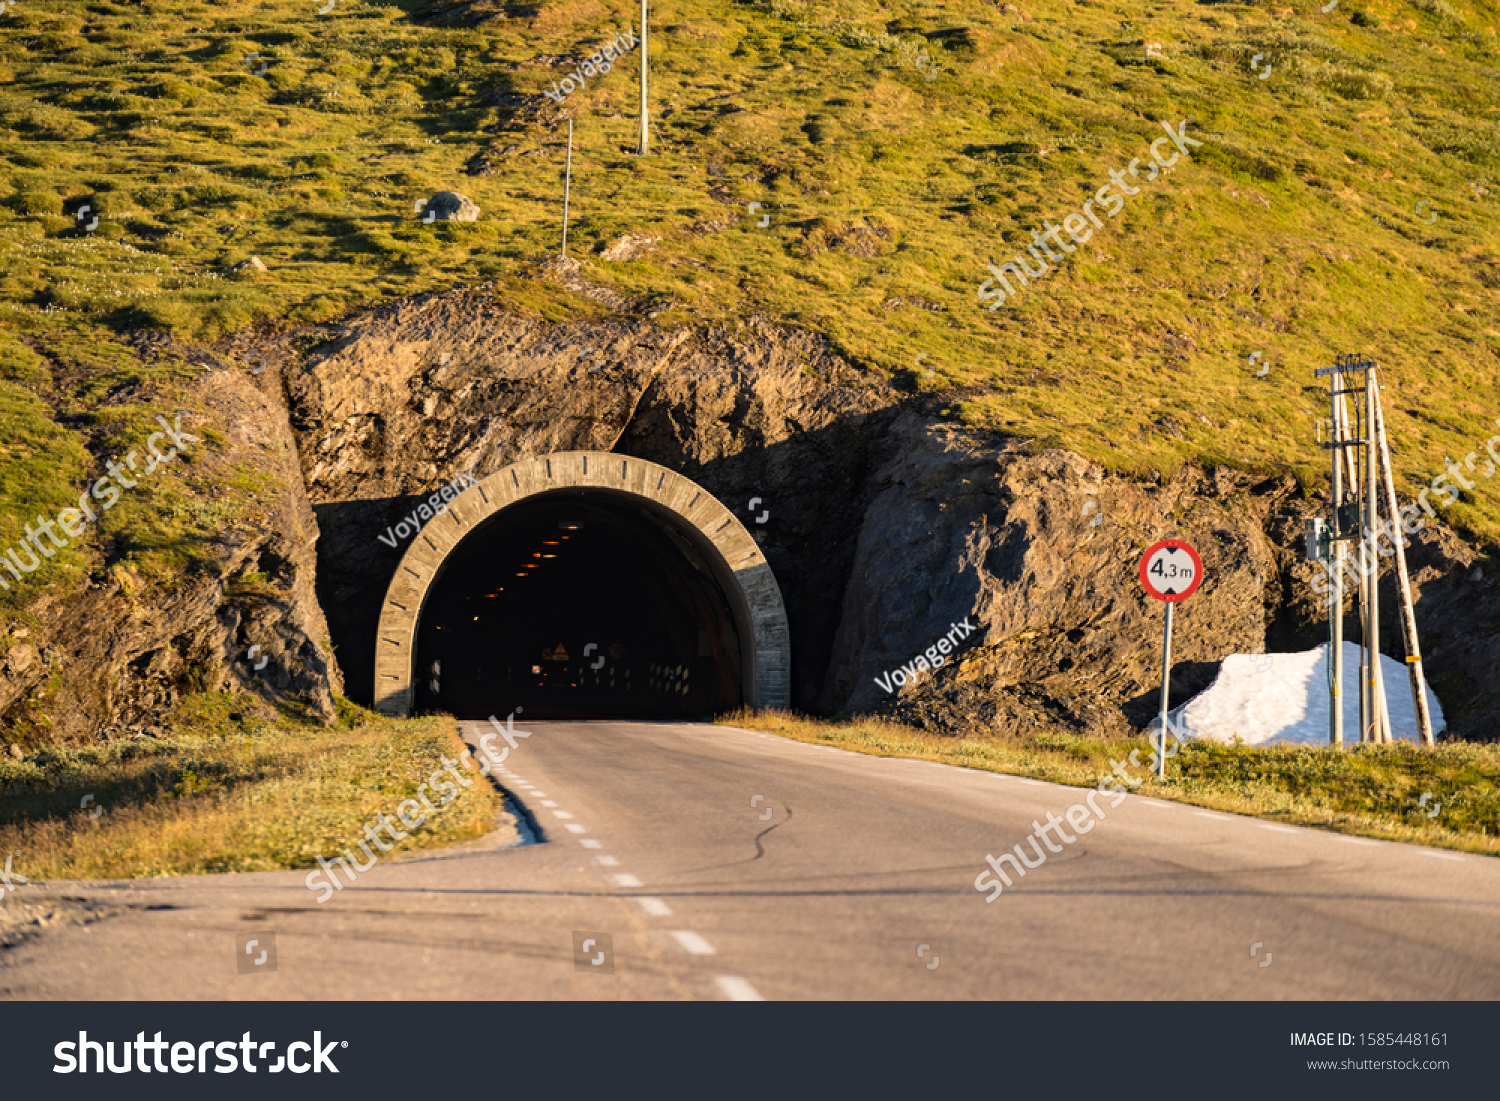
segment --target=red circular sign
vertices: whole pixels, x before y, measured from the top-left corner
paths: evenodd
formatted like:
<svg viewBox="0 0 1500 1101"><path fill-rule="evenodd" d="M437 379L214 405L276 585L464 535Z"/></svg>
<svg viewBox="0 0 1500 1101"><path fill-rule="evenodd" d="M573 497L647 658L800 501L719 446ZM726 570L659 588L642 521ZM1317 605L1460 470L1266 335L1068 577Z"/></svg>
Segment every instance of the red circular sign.
<svg viewBox="0 0 1500 1101"><path fill-rule="evenodd" d="M1181 602L1194 593L1202 582L1203 570L1201 559L1192 546L1180 540L1165 539L1147 549L1140 562L1139 575L1142 584L1152 597L1167 603Z"/></svg>

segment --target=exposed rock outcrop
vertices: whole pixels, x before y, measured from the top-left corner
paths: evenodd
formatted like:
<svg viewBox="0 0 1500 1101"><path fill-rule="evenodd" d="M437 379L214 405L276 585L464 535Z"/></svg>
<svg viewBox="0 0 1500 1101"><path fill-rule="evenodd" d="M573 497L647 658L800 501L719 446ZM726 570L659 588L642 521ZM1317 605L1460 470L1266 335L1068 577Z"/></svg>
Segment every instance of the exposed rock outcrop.
<svg viewBox="0 0 1500 1101"><path fill-rule="evenodd" d="M0 643L0 711L11 737L28 746L45 742L82 743L108 737L166 733L163 720L183 693L243 686L275 704L327 721L335 716L332 694L343 687L328 646L329 633L314 593L317 527L303 490L292 439L283 413L239 371L217 369L197 379L185 403L203 411L183 417L183 428L203 439L193 452L193 481L209 503L232 485L238 495L253 494L247 519L230 523L199 547L199 564L165 585L161 578L141 576L114 553L77 591L49 590L27 609L30 626L13 628Z"/></svg>
<svg viewBox="0 0 1500 1101"><path fill-rule="evenodd" d="M1324 509L1288 479L1186 469L1162 484L1114 479L1080 456L946 423L939 401L900 393L817 336L755 320L729 326L664 331L642 314L556 325L518 314L481 288L416 298L318 329L240 334L224 352L240 369L213 371L193 384L192 399L215 434L200 460L201 486L235 486L238 519L204 542L206 565L168 586L113 562L78 592L51 592L29 609L34 621L0 639L0 715L20 743L161 731L161 720L182 693L244 684L270 700L328 718L343 675L354 700L373 698L373 648L381 601L406 544L389 533L418 502L466 472L478 478L520 458L573 449L611 450L664 464L706 486L756 534L778 579L790 619L794 707L826 713L878 710L944 733L1008 730L1117 734L1146 723L1156 708L1162 607L1143 596L1135 571L1142 549L1165 535L1190 538L1202 553L1208 580L1176 618L1173 704L1209 684L1224 653L1308 649L1326 637L1325 607L1301 554L1301 519ZM1409 553L1429 676L1456 736L1494 738L1500 716L1500 595L1473 551L1437 522L1416 535ZM975 626L949 662L891 691L876 684L966 620ZM1390 577L1382 580L1386 653L1401 653ZM538 277L581 279L573 260Z"/></svg>
<svg viewBox="0 0 1500 1101"><path fill-rule="evenodd" d="M1081 457L946 425L935 402L902 396L813 336L754 321L734 329L663 331L641 320L551 325L518 316L480 292L432 296L352 319L286 375L308 484L323 527L321 589L355 699L369 698L375 616L403 547L384 547L378 537L417 501L467 469L480 477L516 459L569 449L613 450L665 464L704 484L756 531L782 588L792 628L794 706L829 713L878 709L947 732L1033 727L1085 733L1123 732L1150 719L1158 693L1162 608L1142 593L1135 571L1142 549L1168 534L1194 540L1210 579L1176 619L1173 702L1207 686L1224 653L1309 648L1324 638L1326 615L1301 556L1300 521L1320 508L1289 479L1189 469L1162 485L1111 478ZM1473 554L1436 523L1418 535L1410 552L1429 670L1456 733L1483 737L1495 729L1494 626L1500 611L1493 584L1470 581ZM874 679L909 662L965 617L978 626L956 661L889 694ZM1394 594L1384 579L1386 652L1400 652Z"/></svg>

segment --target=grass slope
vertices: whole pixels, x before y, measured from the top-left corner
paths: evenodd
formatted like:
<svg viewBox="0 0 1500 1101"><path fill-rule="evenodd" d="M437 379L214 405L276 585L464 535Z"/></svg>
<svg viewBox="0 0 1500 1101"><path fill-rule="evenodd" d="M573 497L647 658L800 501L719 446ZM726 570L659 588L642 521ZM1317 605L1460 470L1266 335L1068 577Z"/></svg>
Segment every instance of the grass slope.
<svg viewBox="0 0 1500 1101"><path fill-rule="evenodd" d="M187 699L173 720L171 737L128 741L81 749L45 748L20 760L0 759L0 851L16 854L14 870L32 879L135 878L312 867L319 856L333 858L363 839L363 827L380 813L391 816L442 763L441 756L457 761L464 748L451 719L388 720L350 709L354 717L334 729L284 720L244 725L228 716L235 705L254 707L254 701L211 694ZM396 851L445 846L492 832L500 795L475 771L472 784L436 810L425 824L394 845Z"/></svg>
<svg viewBox="0 0 1500 1101"><path fill-rule="evenodd" d="M665 0L652 10L653 154L634 156L635 53L561 103L576 121L571 242L581 256L633 231L662 237L642 258L618 265L595 258L597 280L661 308L665 324L766 314L827 333L854 359L913 388L944 390L952 416L1073 448L1119 471L1147 473L1194 461L1324 478L1312 424L1326 409L1309 373L1339 351L1366 350L1386 365L1388 418L1402 487L1412 493L1489 438L1500 410L1494 289L1500 285L1497 5L1444 0L1222 4L1169 0L1142 7L1108 0L920 3ZM9 545L35 508L71 498L99 472L117 418L137 432L149 413L119 396L133 387L161 390L194 373L191 363L139 363L110 330L144 325L212 339L256 321L308 324L411 293L483 279L514 305L556 319L600 308L530 276L557 247L564 127L514 109L542 92L638 17L630 0L466 4L447 19L441 6L250 2L143 4L67 1L12 6L0 19L0 417L42 443L29 390L95 459L48 438L57 459L20 468L40 453L0 452L0 546ZM1011 257L1043 222L1073 212L1174 121L1205 144L1143 190L1048 277L992 314L975 297L987 263ZM1443 518L1471 534L1500 540L1499 479L1481 479ZM485 211L478 223L423 225L414 204L445 187L465 192ZM126 528L175 523L183 508L144 494L112 517ZM254 254L271 270L232 275L230 265Z"/></svg>

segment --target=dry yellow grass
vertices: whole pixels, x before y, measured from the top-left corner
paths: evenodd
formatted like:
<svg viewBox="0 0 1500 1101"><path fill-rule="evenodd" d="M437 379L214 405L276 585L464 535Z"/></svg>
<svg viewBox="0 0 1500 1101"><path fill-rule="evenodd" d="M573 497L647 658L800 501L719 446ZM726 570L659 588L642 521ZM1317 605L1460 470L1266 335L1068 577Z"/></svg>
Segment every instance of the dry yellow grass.
<svg viewBox="0 0 1500 1101"><path fill-rule="evenodd" d="M307 867L354 844L366 822L380 812L391 815L447 758L457 760L464 747L450 718L375 720L357 726L326 729L287 722L258 723L249 731L181 730L169 739L145 740L87 749L44 749L20 761L0 761L0 852L14 853L13 870L33 879L133 878ZM442 805L397 848L401 850L428 848L476 838L493 830L500 796L474 772L476 783Z"/></svg>

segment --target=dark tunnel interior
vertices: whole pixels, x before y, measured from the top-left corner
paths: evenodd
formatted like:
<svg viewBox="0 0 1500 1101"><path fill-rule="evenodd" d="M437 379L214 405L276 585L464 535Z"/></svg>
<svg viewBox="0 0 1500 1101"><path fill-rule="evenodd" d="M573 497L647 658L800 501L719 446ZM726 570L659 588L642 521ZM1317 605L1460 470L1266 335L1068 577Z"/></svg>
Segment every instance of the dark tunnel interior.
<svg viewBox="0 0 1500 1101"><path fill-rule="evenodd" d="M446 711L462 718L502 717L521 707L526 718L694 717L734 709L743 702L743 640L731 602L711 565L712 547L660 507L635 496L598 490L569 490L530 498L495 515L452 550L428 594L419 619L413 676L417 711Z"/></svg>

